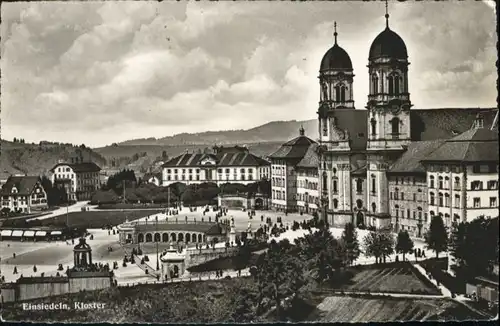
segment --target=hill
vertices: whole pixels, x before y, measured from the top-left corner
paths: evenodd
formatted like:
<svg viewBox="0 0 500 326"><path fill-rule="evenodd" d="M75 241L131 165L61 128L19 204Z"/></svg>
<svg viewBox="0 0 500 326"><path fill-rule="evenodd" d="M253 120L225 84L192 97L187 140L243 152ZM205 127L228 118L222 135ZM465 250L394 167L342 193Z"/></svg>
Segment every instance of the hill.
<svg viewBox="0 0 500 326"><path fill-rule="evenodd" d="M40 175L45 174L61 159L67 160L74 156L80 151L85 158L91 157L92 161L102 167L106 165L106 159L99 154L88 148L81 148L76 145L44 142L40 144L31 144L15 143L4 140L0 140L1 149L0 162L0 179L4 179L13 174L17 174Z"/></svg>
<svg viewBox="0 0 500 326"><path fill-rule="evenodd" d="M307 134L314 137L317 133L317 120L298 121L294 120L288 121L275 121L247 130L237 130L213 131L198 133L184 133L158 139L154 138L136 139L123 142L117 145L133 146L156 145L168 145L172 146L179 145L212 145L262 143L265 142L281 142L296 137L299 129L302 124Z"/></svg>

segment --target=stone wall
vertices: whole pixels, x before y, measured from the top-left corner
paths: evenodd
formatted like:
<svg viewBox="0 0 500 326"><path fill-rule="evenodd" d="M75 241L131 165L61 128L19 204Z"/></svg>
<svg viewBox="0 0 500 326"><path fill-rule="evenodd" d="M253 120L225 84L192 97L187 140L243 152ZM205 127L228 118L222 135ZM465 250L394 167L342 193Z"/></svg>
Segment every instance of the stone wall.
<svg viewBox="0 0 500 326"><path fill-rule="evenodd" d="M209 261L223 257L232 256L238 251L238 247L232 247L228 248L217 248L213 249L213 248L208 249L196 250L189 250L186 256L185 265L186 270L190 267L202 264Z"/></svg>
<svg viewBox="0 0 500 326"><path fill-rule="evenodd" d="M18 290L16 297L16 301L22 301L37 298L47 297L69 293L69 283L67 280L64 282L38 283L26 284L17 284Z"/></svg>

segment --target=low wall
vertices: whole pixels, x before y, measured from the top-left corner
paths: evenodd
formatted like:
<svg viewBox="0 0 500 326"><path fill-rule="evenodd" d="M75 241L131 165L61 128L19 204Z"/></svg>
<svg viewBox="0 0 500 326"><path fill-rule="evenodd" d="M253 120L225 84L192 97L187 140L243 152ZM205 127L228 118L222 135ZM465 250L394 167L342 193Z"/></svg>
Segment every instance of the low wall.
<svg viewBox="0 0 500 326"><path fill-rule="evenodd" d="M18 284L18 293L16 297L16 301L21 301L38 298L59 295L69 293L69 283L67 279L63 282L59 282L26 284Z"/></svg>
<svg viewBox="0 0 500 326"><path fill-rule="evenodd" d="M22 301L60 295L68 293L73 293L81 291L88 291L102 289L111 287L113 284L113 276L89 276L77 275L74 277L47 277L45 281L43 278L23 278L14 283L3 284L1 290L2 302L7 303L7 302Z"/></svg>
<svg viewBox="0 0 500 326"><path fill-rule="evenodd" d="M218 248L214 249L212 248L208 249L196 250L189 250L186 256L185 265L186 269L193 266L199 265L208 261L228 256L232 256L238 251L238 247L231 247L229 248Z"/></svg>

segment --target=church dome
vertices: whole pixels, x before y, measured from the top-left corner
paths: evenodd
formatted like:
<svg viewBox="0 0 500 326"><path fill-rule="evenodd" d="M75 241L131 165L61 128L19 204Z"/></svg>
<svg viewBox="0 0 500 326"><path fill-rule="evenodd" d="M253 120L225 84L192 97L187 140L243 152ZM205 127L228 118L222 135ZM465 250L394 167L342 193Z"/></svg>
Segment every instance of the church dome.
<svg viewBox="0 0 500 326"><path fill-rule="evenodd" d="M333 44L335 45L329 49L323 57L321 62L320 71L333 70L352 70L352 63L350 58L346 51L337 44Z"/></svg>
<svg viewBox="0 0 500 326"><path fill-rule="evenodd" d="M388 27L376 37L372 44L370 48L369 55L369 60L371 60L382 57L386 57L394 59L401 59L405 60L408 58L407 49L405 44L402 38L396 33L391 30Z"/></svg>

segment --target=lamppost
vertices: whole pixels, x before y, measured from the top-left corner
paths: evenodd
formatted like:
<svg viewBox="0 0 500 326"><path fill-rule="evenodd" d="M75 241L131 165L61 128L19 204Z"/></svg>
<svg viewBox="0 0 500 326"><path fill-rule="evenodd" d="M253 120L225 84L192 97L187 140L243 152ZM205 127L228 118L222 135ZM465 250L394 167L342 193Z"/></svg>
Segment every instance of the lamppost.
<svg viewBox="0 0 500 326"><path fill-rule="evenodd" d="M158 272L159 268L159 260L158 251L159 253L158 244L158 239L156 238L156 234L158 234L158 215L156 215L156 231L155 235L156 249L156 269Z"/></svg>

